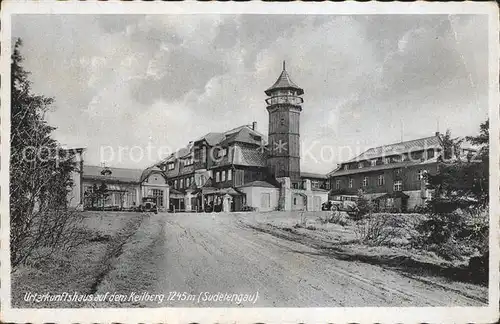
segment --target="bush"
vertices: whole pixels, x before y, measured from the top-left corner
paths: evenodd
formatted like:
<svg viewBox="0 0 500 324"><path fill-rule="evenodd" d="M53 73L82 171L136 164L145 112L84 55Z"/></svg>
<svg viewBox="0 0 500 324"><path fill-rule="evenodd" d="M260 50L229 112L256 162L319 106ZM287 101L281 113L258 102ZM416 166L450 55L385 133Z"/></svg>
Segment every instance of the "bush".
<svg viewBox="0 0 500 324"><path fill-rule="evenodd" d="M363 219L356 222L354 229L355 234L359 241L365 244L376 246L385 245L390 245L394 239L401 238L403 235L404 231L402 227L398 225L398 221L394 215L384 214L374 214L370 213Z"/></svg>
<svg viewBox="0 0 500 324"><path fill-rule="evenodd" d="M348 218L346 214L340 211L334 211L328 221L330 223L337 224L343 226L345 226L349 224Z"/></svg>
<svg viewBox="0 0 500 324"><path fill-rule="evenodd" d="M241 211L256 211L256 208L251 206L245 205L243 207L242 205Z"/></svg>

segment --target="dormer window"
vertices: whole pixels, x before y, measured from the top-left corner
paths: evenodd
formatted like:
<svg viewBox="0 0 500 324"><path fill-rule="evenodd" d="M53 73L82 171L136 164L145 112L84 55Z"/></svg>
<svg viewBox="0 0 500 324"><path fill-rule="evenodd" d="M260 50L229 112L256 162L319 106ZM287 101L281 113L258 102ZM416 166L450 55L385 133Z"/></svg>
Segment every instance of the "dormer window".
<svg viewBox="0 0 500 324"><path fill-rule="evenodd" d="M173 170L175 167L175 163L173 162L169 162L167 165L167 170Z"/></svg>
<svg viewBox="0 0 500 324"><path fill-rule="evenodd" d="M363 162L359 162L358 165L358 169L364 168L363 167Z"/></svg>
<svg viewBox="0 0 500 324"><path fill-rule="evenodd" d="M371 165L372 166L376 166L377 162L377 161L378 160L374 159L370 161Z"/></svg>

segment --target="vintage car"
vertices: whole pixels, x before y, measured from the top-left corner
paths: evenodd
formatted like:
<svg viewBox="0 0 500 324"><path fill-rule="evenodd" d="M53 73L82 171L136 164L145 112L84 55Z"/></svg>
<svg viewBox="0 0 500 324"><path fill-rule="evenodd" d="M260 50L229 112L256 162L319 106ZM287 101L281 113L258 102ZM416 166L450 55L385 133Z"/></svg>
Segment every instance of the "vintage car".
<svg viewBox="0 0 500 324"><path fill-rule="evenodd" d="M158 211L157 202L157 198L155 197L144 197L143 196L142 203L138 208L139 211L142 212L153 212L156 214Z"/></svg>
<svg viewBox="0 0 500 324"><path fill-rule="evenodd" d="M328 201L322 204L322 210L327 211L343 211L347 212L347 214L351 215L355 215L358 211L357 204L355 201L347 200L328 200Z"/></svg>

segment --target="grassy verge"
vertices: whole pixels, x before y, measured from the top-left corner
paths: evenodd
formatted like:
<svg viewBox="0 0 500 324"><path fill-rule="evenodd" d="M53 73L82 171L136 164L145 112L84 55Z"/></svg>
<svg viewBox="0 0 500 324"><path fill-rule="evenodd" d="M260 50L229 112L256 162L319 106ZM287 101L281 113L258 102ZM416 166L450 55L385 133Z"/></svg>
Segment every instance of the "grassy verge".
<svg viewBox="0 0 500 324"><path fill-rule="evenodd" d="M411 248L407 243L404 237L396 237L391 244L378 246L364 244L360 242L355 223L351 221L343 222L341 225L324 221L326 213L275 212L274 213L248 215L242 218L243 224L256 230L270 234L274 236L308 245L316 249L318 254L343 260L361 262L378 265L388 269L394 270L406 276L443 288L458 291L473 298L486 302L487 290L487 282L478 279L467 267L467 260L460 259L452 260L444 259L433 252ZM411 224L420 215L406 214L396 215L403 222Z"/></svg>
<svg viewBox="0 0 500 324"><path fill-rule="evenodd" d="M145 214L110 212L84 212L85 220L83 225L89 234L87 242L70 253L55 253L40 263L20 266L12 275L11 279L12 301L12 307L32 308L49 307L85 307L84 303L66 302L27 302L23 299L27 293L35 293L40 294L49 293L53 294L70 293L90 294L95 293L108 273L112 270L116 259L122 252L123 246L137 230L143 221L150 216Z"/></svg>

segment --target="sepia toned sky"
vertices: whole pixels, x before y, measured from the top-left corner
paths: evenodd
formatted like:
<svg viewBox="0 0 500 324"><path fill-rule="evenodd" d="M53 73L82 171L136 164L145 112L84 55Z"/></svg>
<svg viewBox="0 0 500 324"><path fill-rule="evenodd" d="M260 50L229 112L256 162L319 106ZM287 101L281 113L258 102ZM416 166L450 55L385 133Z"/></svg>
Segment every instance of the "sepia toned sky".
<svg viewBox="0 0 500 324"><path fill-rule="evenodd" d="M102 147L107 147L105 158L111 166L141 168L151 164L165 154L208 132L216 132L257 121L259 130L267 135L268 122L264 90L273 84L281 71L283 59L293 81L305 90L301 117L302 171L328 172L341 160L350 158L369 147L432 135L439 128L442 133L448 128L457 136L475 134L488 113L487 86L488 77L487 16L411 15L357 15L353 16L307 15L19 15L13 17L12 36L23 38L24 67L32 73L33 91L56 98L48 117L49 122L56 127L55 136L63 145L87 147L86 160L87 164L100 164ZM151 154L140 159L141 151L146 152L149 145ZM123 153L135 147L133 155Z"/></svg>

